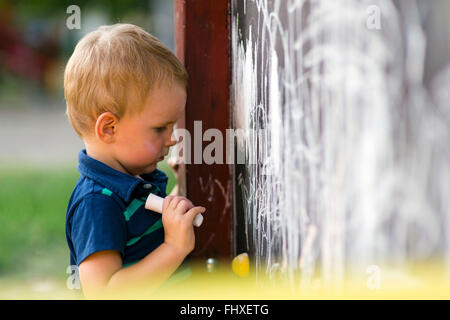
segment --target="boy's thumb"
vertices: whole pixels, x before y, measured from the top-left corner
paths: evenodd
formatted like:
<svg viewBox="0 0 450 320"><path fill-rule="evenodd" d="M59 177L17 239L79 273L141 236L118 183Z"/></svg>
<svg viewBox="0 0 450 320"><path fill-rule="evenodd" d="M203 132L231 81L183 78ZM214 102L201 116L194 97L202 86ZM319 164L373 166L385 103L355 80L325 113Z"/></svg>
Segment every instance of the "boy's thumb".
<svg viewBox="0 0 450 320"><path fill-rule="evenodd" d="M192 208L185 214L188 215L189 220L191 220L194 226L198 227L202 224L203 220L203 216L200 214L206 212L206 208L199 206L197 207Z"/></svg>

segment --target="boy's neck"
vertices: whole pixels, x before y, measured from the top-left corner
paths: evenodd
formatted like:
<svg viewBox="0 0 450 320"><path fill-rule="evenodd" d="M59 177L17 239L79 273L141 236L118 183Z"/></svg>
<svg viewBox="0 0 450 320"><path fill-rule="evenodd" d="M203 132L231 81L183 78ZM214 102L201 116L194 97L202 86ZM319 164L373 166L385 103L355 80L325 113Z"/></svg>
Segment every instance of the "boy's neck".
<svg viewBox="0 0 450 320"><path fill-rule="evenodd" d="M120 172L130 175L134 176L134 175L127 171L124 166L105 150L102 150L102 148L91 143L85 140L84 143L85 141L86 154L90 157L105 164L114 169Z"/></svg>

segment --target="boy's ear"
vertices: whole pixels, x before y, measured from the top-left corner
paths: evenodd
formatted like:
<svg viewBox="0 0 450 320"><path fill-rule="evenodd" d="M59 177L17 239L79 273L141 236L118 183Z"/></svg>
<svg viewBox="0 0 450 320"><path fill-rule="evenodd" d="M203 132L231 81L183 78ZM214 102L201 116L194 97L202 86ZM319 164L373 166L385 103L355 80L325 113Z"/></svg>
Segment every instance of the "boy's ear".
<svg viewBox="0 0 450 320"><path fill-rule="evenodd" d="M105 143L110 143L114 142L118 121L118 117L111 112L104 112L98 116L95 126L95 134L99 140Z"/></svg>

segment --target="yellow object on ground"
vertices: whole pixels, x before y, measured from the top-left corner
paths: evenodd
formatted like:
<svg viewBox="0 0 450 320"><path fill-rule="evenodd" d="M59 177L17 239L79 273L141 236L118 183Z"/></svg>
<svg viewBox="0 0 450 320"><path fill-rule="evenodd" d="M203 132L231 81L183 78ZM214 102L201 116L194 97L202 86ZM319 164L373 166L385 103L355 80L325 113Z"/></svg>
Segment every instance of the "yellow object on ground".
<svg viewBox="0 0 450 320"><path fill-rule="evenodd" d="M249 258L247 253L242 253L238 255L232 260L232 269L235 274L240 276L243 277L247 277L249 274L249 268L250 270L249 263Z"/></svg>

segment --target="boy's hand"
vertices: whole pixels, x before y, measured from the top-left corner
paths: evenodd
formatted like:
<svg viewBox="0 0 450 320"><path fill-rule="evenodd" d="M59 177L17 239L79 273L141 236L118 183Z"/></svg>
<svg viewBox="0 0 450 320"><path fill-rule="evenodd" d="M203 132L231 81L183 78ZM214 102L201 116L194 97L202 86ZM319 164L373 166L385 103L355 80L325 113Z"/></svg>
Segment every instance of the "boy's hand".
<svg viewBox="0 0 450 320"><path fill-rule="evenodd" d="M177 249L182 253L187 255L189 253L194 249L195 243L195 237L193 227L193 220L197 215L206 211L204 207L199 206L195 207L190 200L180 196L168 196L164 199L163 206L162 220L165 232L165 243Z"/></svg>

